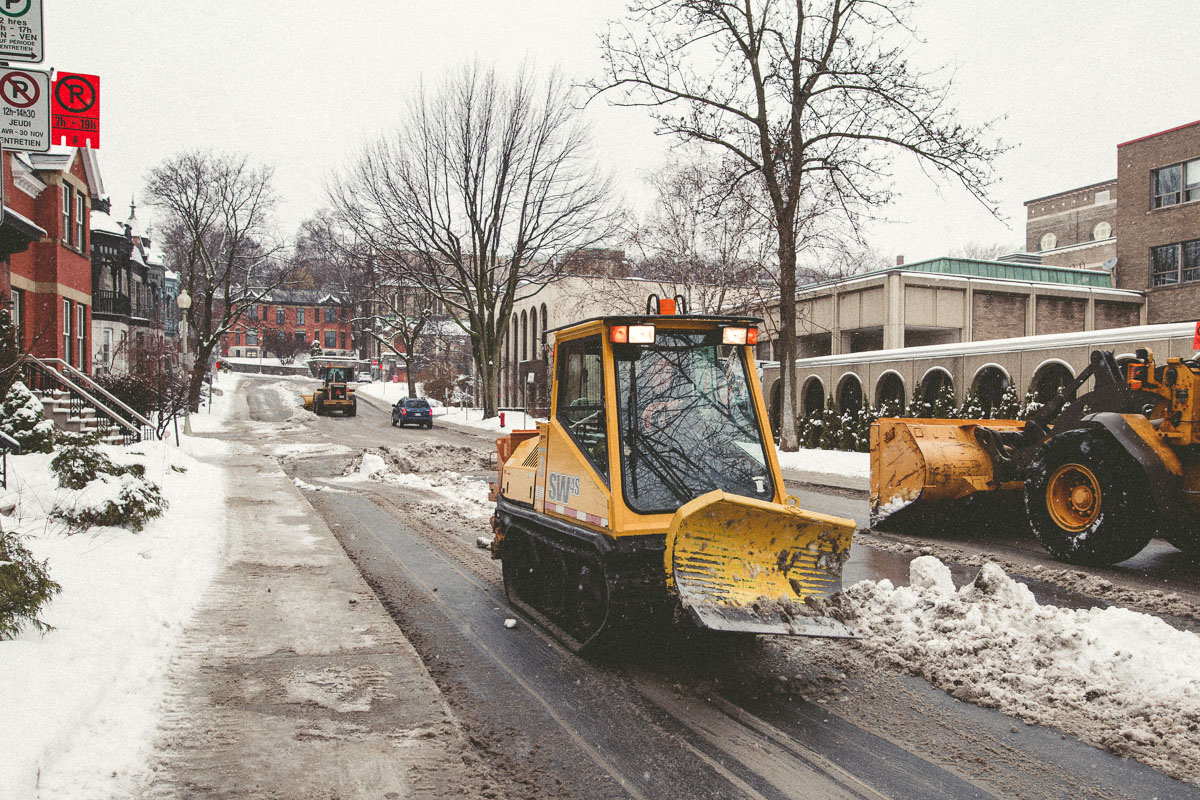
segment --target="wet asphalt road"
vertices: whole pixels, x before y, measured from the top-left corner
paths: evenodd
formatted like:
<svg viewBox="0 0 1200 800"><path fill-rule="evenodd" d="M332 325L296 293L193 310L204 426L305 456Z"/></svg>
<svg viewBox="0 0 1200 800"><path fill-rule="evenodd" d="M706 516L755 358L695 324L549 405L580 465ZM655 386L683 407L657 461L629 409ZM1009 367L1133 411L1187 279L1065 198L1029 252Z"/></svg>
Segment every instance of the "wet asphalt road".
<svg viewBox="0 0 1200 800"><path fill-rule="evenodd" d="M1197 797L1196 790L1133 762L951 698L919 680L893 674L845 674L822 657L819 640L811 640L812 661L798 663L793 652L774 647L770 640L672 635L596 661L572 656L542 631L506 606L498 566L473 544L486 528L445 518L432 498L392 487L363 487L362 491L308 492L310 499L418 651L482 755L493 766L512 797L754 798ZM316 418L298 437L354 450L426 440L490 449L493 435L438 425L432 431L391 429L385 403L362 401L357 418ZM912 555L858 546L847 581L899 573ZM309 457L284 465L311 484L341 474L348 458L345 453ZM865 499L807 491L801 505L854 517ZM264 418L272 418L271 401L260 401ZM780 676L790 676L789 690L780 691ZM513 630L503 624L509 617L521 620ZM254 410L254 383L246 387Z"/></svg>

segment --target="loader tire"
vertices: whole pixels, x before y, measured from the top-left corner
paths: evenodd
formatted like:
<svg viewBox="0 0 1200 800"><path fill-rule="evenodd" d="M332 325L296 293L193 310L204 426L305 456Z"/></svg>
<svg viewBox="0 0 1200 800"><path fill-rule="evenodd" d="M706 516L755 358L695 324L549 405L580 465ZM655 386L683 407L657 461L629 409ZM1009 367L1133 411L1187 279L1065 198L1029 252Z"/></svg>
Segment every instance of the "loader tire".
<svg viewBox="0 0 1200 800"><path fill-rule="evenodd" d="M1103 430L1081 429L1066 432L1052 438L1042 446L1029 469L1024 488L1025 509L1032 529L1039 542L1057 559L1077 565L1104 566L1121 562L1139 553L1152 538L1156 526L1153 516L1147 512L1149 492L1144 472L1136 461L1117 440Z"/></svg>

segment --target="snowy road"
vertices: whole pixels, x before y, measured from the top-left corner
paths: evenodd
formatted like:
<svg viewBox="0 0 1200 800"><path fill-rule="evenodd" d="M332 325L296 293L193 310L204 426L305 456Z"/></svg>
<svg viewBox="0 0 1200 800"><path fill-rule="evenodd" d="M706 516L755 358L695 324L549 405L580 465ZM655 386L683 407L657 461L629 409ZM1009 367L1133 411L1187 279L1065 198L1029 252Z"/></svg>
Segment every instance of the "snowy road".
<svg viewBox="0 0 1200 800"><path fill-rule="evenodd" d="M513 797L1011 797L1052 798L1197 797L1196 787L1046 728L964 702L849 645L813 640L678 638L649 644L601 664L573 657L525 620L509 631L498 565L472 545L476 536L486 534L488 510L479 484L462 476L485 474L482 461L493 436L436 428L431 432L394 430L382 409L363 404L356 419L320 418L295 413L262 440L299 484L418 650L476 746ZM891 553L861 546L864 573L873 562L894 564L899 546Z"/></svg>

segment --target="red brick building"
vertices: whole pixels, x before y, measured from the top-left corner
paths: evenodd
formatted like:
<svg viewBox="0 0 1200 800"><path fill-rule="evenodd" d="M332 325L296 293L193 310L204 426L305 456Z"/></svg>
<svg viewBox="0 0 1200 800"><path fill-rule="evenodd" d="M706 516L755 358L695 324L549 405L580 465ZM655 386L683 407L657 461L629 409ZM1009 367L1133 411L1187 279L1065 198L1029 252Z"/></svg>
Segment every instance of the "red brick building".
<svg viewBox="0 0 1200 800"><path fill-rule="evenodd" d="M223 339L222 354L231 357L281 356L296 353L308 353L314 341L319 342L325 355L352 355L352 309L348 300L339 294L316 290L274 290L266 295L260 303L250 307Z"/></svg>
<svg viewBox="0 0 1200 800"><path fill-rule="evenodd" d="M1116 148L1117 178L1027 202L1026 250L1039 253L1045 265L1095 268L1113 272L1116 288L1143 292L1145 299L1145 321L1149 324L1192 321L1200 317L1200 120L1119 144Z"/></svg>
<svg viewBox="0 0 1200 800"><path fill-rule="evenodd" d="M90 211L94 200L102 196L104 191L94 151L86 149L56 148L48 153L5 153L3 159L4 211L0 234L0 255L8 257L3 282L22 346L41 358L62 358L80 370L90 371L92 283L90 251Z"/></svg>
<svg viewBox="0 0 1200 800"><path fill-rule="evenodd" d="M1118 286L1125 288L1144 290L1147 294L1148 323L1188 321L1200 318L1200 120L1118 145L1117 269Z"/></svg>

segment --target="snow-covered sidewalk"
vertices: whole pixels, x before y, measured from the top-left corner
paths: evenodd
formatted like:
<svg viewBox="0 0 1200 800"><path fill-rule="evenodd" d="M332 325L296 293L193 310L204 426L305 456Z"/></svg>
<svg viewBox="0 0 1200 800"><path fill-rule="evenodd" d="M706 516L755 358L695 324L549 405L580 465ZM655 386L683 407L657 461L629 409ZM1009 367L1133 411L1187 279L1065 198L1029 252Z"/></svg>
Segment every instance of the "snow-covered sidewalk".
<svg viewBox="0 0 1200 800"><path fill-rule="evenodd" d="M50 470L50 453L9 457L9 484L0 506L14 505L12 513L0 519L6 529L19 531L36 559L47 561L50 575L63 588L40 617L55 629L43 636L29 628L13 640L0 642L0 684L7 686L5 724L0 730L0 797L119 797L119 787L146 754L159 716L167 665L182 633L216 569L225 540L225 474L211 459L227 451L225 443L184 436L178 449L172 436L168 441L146 442L125 448L101 448L117 464L140 463L146 467L146 477L160 486L169 506L163 516L149 521L141 532L104 526L69 535L63 523L50 520L47 514L66 494ZM229 406L218 399L212 417L223 418Z"/></svg>

